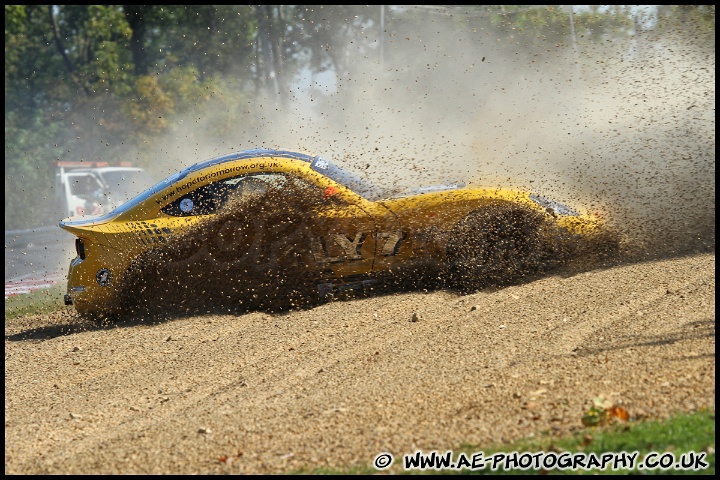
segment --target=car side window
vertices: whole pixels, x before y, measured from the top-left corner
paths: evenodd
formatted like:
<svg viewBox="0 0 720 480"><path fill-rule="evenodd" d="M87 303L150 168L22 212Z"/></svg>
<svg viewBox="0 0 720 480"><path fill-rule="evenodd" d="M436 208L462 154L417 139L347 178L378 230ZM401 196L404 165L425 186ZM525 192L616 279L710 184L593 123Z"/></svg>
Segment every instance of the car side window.
<svg viewBox="0 0 720 480"><path fill-rule="evenodd" d="M291 185L297 191L316 196L334 204L339 203L339 198L331 198L335 192L323 191L319 186L293 175L277 173L258 173L239 176L223 180L206 185L184 195L161 209L163 213L174 216L190 216L214 214L231 200L236 199L243 195L263 193L272 188L281 190Z"/></svg>
<svg viewBox="0 0 720 480"><path fill-rule="evenodd" d="M195 190L184 195L161 209L163 213L174 216L190 216L214 214L231 200L239 196L254 193L262 193L281 180L279 175L267 174L249 174L222 180L200 187Z"/></svg>

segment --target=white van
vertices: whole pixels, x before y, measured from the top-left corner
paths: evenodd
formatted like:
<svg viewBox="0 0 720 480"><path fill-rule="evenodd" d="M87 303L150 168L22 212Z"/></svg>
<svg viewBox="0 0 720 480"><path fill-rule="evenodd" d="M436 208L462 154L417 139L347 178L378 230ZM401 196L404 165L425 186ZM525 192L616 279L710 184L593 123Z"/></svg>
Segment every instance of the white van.
<svg viewBox="0 0 720 480"><path fill-rule="evenodd" d="M72 217L107 213L133 196L145 186L144 169L125 165L117 166L110 166L104 162L61 162L57 163L55 188L58 205L62 207L65 215Z"/></svg>

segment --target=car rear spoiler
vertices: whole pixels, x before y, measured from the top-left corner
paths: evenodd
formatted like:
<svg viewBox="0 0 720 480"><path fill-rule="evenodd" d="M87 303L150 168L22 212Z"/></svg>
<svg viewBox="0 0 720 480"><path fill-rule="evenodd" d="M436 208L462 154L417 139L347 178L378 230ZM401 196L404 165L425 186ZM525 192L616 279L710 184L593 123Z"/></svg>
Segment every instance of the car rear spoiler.
<svg viewBox="0 0 720 480"><path fill-rule="evenodd" d="M76 235L80 235L84 232L93 230L98 226L107 223L117 215L105 214L103 215L90 215L83 217L69 217L59 222L59 227Z"/></svg>

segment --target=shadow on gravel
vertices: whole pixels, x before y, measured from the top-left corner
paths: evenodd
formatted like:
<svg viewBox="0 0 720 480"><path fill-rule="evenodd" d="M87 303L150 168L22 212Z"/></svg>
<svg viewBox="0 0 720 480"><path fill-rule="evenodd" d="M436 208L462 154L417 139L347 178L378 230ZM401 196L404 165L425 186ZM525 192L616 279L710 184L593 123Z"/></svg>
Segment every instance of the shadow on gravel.
<svg viewBox="0 0 720 480"><path fill-rule="evenodd" d="M113 330L119 328L130 328L140 326L156 325L166 322L207 315L216 315L239 316L246 314L259 312L274 316L285 316L294 311L310 309L323 304L335 301L345 301L369 295L373 293L348 293L339 297L322 301L308 302L302 306L271 307L227 305L211 305L182 312L174 311L162 313L154 313L119 315L94 320L84 319L75 313L70 313L60 322L49 325L29 326L21 331L13 334L5 335L5 340L13 342L23 341L38 342L93 331Z"/></svg>
<svg viewBox="0 0 720 480"><path fill-rule="evenodd" d="M650 347L666 345L671 345L683 341L715 337L715 319L707 319L705 320L689 322L683 326L683 328L671 333L660 335L654 335L649 337L646 335L634 337L632 336L627 337L622 341L604 345L582 346L575 352L578 357L589 356L611 351L642 347ZM687 352L687 356L683 357L667 358L663 359L667 361L678 360L685 358L693 358L707 355L692 354L692 352Z"/></svg>
<svg viewBox="0 0 720 480"><path fill-rule="evenodd" d="M14 342L23 341L40 341L49 340L65 336L73 335L89 331L98 330L108 330L116 327L113 325L104 325L87 322L75 317L70 319L63 323L33 327L14 334L5 335L5 341L10 341Z"/></svg>

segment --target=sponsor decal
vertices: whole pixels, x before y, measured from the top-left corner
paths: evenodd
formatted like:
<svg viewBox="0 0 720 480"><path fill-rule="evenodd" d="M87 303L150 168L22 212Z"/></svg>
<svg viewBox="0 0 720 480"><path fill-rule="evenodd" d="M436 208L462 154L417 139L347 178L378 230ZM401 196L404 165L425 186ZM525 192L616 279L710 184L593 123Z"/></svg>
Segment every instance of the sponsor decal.
<svg viewBox="0 0 720 480"><path fill-rule="evenodd" d="M387 232L380 232L378 235L378 242L381 242L380 249L380 254L384 256L393 256L397 254L404 236L402 231L398 230Z"/></svg>
<svg viewBox="0 0 720 480"><path fill-rule="evenodd" d="M331 197L337 194L337 190L335 187L329 186L324 190L323 195L323 199L326 199Z"/></svg>
<svg viewBox="0 0 720 480"><path fill-rule="evenodd" d="M284 224L280 216L277 220L269 222L272 226L268 228L260 218L246 222L230 219L215 227L206 241L194 241L182 247L170 258L170 262L178 266L184 265L194 258L197 260L206 256L214 262L251 262L253 269L260 269L288 261L292 262L301 244L308 245L312 259L319 265L367 260L376 255L387 258L397 255L407 235L400 230L389 230L376 233L359 231L352 234L344 233L329 233L325 235L307 237L302 233L304 229L301 225L291 222ZM363 252L363 246L368 238L375 238L374 250ZM148 230L143 230L139 233L144 236L146 231L150 242L154 224L150 224Z"/></svg>
<svg viewBox="0 0 720 480"><path fill-rule="evenodd" d="M264 170L267 168L280 168L280 162L264 162L262 163L255 163L238 165L233 167L228 167L202 175L182 184L175 184L173 189L169 191L156 200L156 204L161 205L169 201L174 197L176 193L186 193L195 189L195 186L203 185L206 180L211 179L218 180L236 173L237 172L244 172L250 170Z"/></svg>
<svg viewBox="0 0 720 480"><path fill-rule="evenodd" d="M362 260L361 249L367 234L358 231L352 239L348 236L344 234L330 234L324 237L313 238L311 246L316 263L334 263L349 260ZM329 251L329 246L334 245L340 247L342 253L339 255L331 255Z"/></svg>
<svg viewBox="0 0 720 480"><path fill-rule="evenodd" d="M104 287L110 285L113 276L110 270L106 268L101 268L96 274L96 280L98 284Z"/></svg>
<svg viewBox="0 0 720 480"><path fill-rule="evenodd" d="M322 159L318 159L315 163L315 168L316 168L324 170L328 169L329 163L327 160Z"/></svg>
<svg viewBox="0 0 720 480"><path fill-rule="evenodd" d="M360 260L363 258L361 250L363 243L367 237L367 233L361 232L357 232L354 237L343 234L331 234L321 237L313 238L311 247L315 261L319 263L334 263L346 261ZM377 234L378 250L382 256L392 256L397 255L404 236L403 232L399 230L380 232ZM336 250L338 246L341 254L337 255L331 254L330 250Z"/></svg>
<svg viewBox="0 0 720 480"><path fill-rule="evenodd" d="M180 210L185 213L189 212L193 209L194 205L192 199L188 198L184 198L180 203Z"/></svg>

